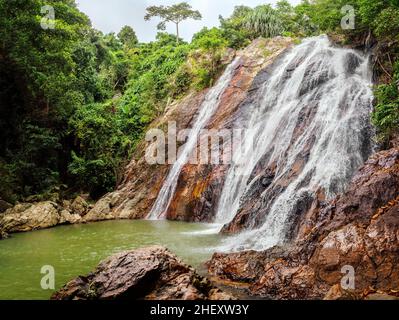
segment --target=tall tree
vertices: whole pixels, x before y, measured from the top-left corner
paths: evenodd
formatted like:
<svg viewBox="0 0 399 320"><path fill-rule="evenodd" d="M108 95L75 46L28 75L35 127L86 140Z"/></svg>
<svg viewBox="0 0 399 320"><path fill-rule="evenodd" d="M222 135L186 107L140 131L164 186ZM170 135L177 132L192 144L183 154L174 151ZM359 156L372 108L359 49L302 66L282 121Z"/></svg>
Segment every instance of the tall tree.
<svg viewBox="0 0 399 320"><path fill-rule="evenodd" d="M126 47L130 49L135 47L138 43L138 39L136 34L132 27L128 26L124 26L118 34L119 35L117 35L119 39L124 45Z"/></svg>
<svg viewBox="0 0 399 320"><path fill-rule="evenodd" d="M181 22L190 18L196 20L201 20L202 16L199 11L193 10L191 6L185 2L184 2L170 6L151 6L147 8L147 13L145 16L145 20L148 21L153 17L157 17L161 18L161 22L157 26L158 30L166 30L166 23L171 22L175 24L176 26L177 43L179 43L179 25Z"/></svg>

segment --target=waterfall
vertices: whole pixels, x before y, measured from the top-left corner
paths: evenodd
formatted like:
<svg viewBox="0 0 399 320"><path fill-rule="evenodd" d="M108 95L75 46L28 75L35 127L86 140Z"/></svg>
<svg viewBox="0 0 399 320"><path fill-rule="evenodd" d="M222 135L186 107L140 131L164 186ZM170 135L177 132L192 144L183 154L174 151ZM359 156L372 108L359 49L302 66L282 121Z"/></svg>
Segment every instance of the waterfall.
<svg viewBox="0 0 399 320"><path fill-rule="evenodd" d="M353 50L333 47L326 36L306 39L280 59L268 78L263 84L257 99L243 111L244 115L237 121L236 126L250 129L244 136L244 142L253 152L234 155L235 162L230 167L226 175L222 193L217 210L216 223L229 224L243 208L248 208L248 201L256 201L263 204L257 208L268 208L261 220L261 225L252 222L252 227L226 241L221 250L235 251L248 249L263 250L286 241L292 226L291 216L297 209L303 197L313 197L321 189L327 200L344 191L356 170L363 164L373 149L369 119L373 100L371 75L368 58ZM252 194L254 187L262 177L260 168L273 168L274 172L269 177L265 187L255 198ZM271 196L274 190L279 190L278 195Z"/></svg>
<svg viewBox="0 0 399 320"><path fill-rule="evenodd" d="M168 208L173 198L181 171L186 164L187 164L194 149L197 145L201 130L205 127L219 106L220 98L230 83L239 60L237 57L226 69L224 73L217 82L215 86L210 89L199 109L199 114L190 132L190 134L186 142L178 156L177 160L172 166L165 181L151 210L146 219L160 219L165 218Z"/></svg>

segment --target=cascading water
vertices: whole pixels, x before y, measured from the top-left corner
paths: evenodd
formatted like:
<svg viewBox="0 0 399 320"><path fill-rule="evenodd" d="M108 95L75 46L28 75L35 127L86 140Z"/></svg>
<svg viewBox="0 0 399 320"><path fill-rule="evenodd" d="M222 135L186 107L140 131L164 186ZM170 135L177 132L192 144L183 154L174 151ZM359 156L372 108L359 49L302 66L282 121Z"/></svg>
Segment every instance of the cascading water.
<svg viewBox="0 0 399 320"><path fill-rule="evenodd" d="M196 147L201 130L205 127L219 106L220 98L223 93L228 86L230 82L238 62L240 58L236 58L226 69L224 73L213 88L212 87L206 96L199 110L199 114L190 132L190 134L180 154L170 170L168 175L159 193L156 201L146 219L151 219L153 220L165 218L166 213L174 194L181 171L188 162L195 147Z"/></svg>
<svg viewBox="0 0 399 320"><path fill-rule="evenodd" d="M294 213L303 194L314 195L321 189L327 200L344 191L354 173L365 161L372 149L369 119L373 99L371 74L369 70L369 59L352 50L333 47L326 36L307 39L293 49L283 58L263 85L258 100L244 110L244 116L234 125L250 129L244 136L245 149L254 151L234 154L234 162L227 173L215 221L222 224L230 223L251 198L251 192L260 177L258 170L260 163L263 168L272 167L274 171L271 180L257 197L264 200L263 205L268 208L260 225L253 222L249 229L228 240L222 250L234 251L248 249L262 250L284 242L289 235L290 214ZM270 198L271 189L276 188L276 183L280 189L276 196Z"/></svg>

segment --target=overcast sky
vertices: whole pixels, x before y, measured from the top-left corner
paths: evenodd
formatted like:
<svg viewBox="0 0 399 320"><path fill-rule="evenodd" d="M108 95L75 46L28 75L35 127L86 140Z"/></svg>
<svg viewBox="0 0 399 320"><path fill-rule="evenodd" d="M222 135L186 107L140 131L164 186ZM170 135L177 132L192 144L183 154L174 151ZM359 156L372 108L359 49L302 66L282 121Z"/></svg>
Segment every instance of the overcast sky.
<svg viewBox="0 0 399 320"><path fill-rule="evenodd" d="M87 14L92 21L94 27L106 33L113 32L118 33L121 28L125 25L129 25L135 29L140 41L145 42L154 40L157 32L156 27L159 21L155 18L149 22L144 21L145 9L151 5L168 5L181 2L183 0L76 0L81 11ZM193 8L200 11L203 17L203 21L196 21L190 20L186 21L181 24L181 36L187 40L191 40L192 35L205 26L211 27L219 25L218 15L227 17L232 13L235 5L245 5L253 7L260 4L270 3L273 4L278 0L187 0ZM169 24L167 30L172 33L175 33L175 27ZM290 0L291 3L296 4L301 0Z"/></svg>

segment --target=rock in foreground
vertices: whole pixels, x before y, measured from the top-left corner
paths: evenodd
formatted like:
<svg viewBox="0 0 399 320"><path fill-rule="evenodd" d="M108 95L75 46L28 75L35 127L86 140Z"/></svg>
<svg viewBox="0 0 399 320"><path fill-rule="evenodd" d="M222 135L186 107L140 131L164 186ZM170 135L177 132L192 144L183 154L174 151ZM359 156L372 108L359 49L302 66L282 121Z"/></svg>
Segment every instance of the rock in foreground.
<svg viewBox="0 0 399 320"><path fill-rule="evenodd" d="M119 253L101 262L94 272L85 277L79 277L73 280L52 296L52 300L109 300L134 299L157 300L229 300L233 298L214 287L207 279L198 275L194 269L181 262L178 258L165 248L157 246Z"/></svg>

